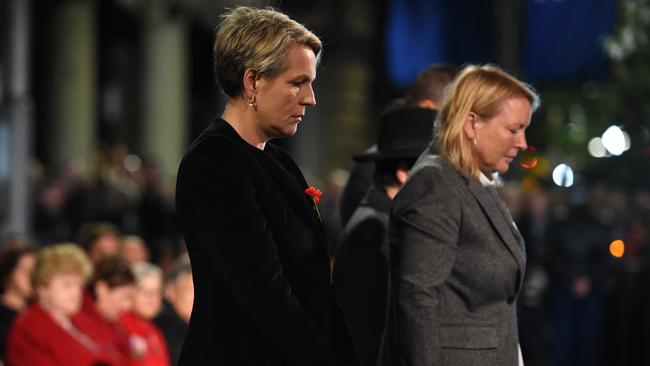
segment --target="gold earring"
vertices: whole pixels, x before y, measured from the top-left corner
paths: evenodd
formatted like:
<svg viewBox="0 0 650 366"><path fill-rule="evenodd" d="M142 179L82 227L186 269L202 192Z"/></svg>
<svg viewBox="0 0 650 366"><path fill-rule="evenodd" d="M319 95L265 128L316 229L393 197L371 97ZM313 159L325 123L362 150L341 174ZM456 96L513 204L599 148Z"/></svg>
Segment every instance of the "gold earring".
<svg viewBox="0 0 650 366"><path fill-rule="evenodd" d="M254 96L249 98L248 99L248 105L252 107L253 107L254 110L257 111L257 104L256 97Z"/></svg>

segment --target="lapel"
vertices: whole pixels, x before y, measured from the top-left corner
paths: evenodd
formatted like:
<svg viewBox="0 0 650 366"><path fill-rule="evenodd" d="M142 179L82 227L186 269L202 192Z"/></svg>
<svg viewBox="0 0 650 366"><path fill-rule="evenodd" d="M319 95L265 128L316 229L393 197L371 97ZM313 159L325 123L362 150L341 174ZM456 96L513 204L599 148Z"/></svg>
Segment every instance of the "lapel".
<svg viewBox="0 0 650 366"><path fill-rule="evenodd" d="M518 237L513 230L512 221L508 222L510 216L507 212L503 212L506 208L500 208L499 199L495 191L493 196L489 191L490 188L485 187L477 180L470 180L468 184L468 188L480 205L487 216L518 265L520 274L519 279L520 285L525 266L525 260L523 250Z"/></svg>
<svg viewBox="0 0 650 366"><path fill-rule="evenodd" d="M313 228L322 228L321 224L317 222L315 215L315 210L313 201L307 199L304 190L308 187L306 182L295 163L291 160L287 154L282 152L279 148L268 143L263 151L245 142L228 123L222 120L217 120L214 126L216 132L238 142L243 145L268 175L275 184L274 185L282 194L293 211L299 218L309 226Z"/></svg>
<svg viewBox="0 0 650 366"><path fill-rule="evenodd" d="M299 217L310 226L322 228L322 225L317 218L315 209L316 205L312 199L308 198L304 192L308 187L307 183L299 169L295 163L277 147L267 143L264 151L258 150L256 153L258 161L265 169L285 198L295 213Z"/></svg>

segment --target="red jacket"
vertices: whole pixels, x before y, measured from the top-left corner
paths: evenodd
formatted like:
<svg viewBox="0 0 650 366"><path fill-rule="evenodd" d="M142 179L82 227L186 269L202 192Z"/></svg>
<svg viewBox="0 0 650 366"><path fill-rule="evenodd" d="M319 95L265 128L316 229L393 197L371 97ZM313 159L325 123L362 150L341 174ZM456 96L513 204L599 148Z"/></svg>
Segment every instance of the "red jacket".
<svg viewBox="0 0 650 366"><path fill-rule="evenodd" d="M81 311L73 316L73 320L80 318L88 318L91 322L88 332L98 343L105 352L111 355L113 362L121 366L128 366L130 355L129 348L128 331L118 322L111 322L106 319L97 311L95 302L90 294L86 293L84 296Z"/></svg>
<svg viewBox="0 0 650 366"><path fill-rule="evenodd" d="M7 366L88 366L100 364L105 365L119 366L111 358L91 337L88 330L92 325L90 319L83 316L76 316L73 322L79 333L75 335L71 332L65 329L50 316L38 303L34 303L17 318L10 329L7 343L6 354Z"/></svg>
<svg viewBox="0 0 650 366"><path fill-rule="evenodd" d="M120 317L120 324L129 332L130 357L130 366L170 366L170 360L167 345L161 332L154 324L142 318L131 312L129 312Z"/></svg>

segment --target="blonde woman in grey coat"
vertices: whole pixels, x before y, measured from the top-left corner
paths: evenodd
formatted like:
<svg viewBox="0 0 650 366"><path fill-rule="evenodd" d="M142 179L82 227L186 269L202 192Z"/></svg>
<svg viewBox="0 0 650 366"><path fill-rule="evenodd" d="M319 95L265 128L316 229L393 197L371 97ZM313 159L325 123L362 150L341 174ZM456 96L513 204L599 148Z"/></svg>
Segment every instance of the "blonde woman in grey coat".
<svg viewBox="0 0 650 366"><path fill-rule="evenodd" d="M457 366L516 366L521 363L517 332L516 303L525 269L525 250L523 241L509 213L494 189L493 174L506 172L518 152L527 148L525 133L532 115L540 100L532 88L494 66L467 66L459 75L451 86L438 118L439 129L436 139L416 163L408 180L393 202L390 231L392 296L384 359L387 365L416 366L450 365Z"/></svg>

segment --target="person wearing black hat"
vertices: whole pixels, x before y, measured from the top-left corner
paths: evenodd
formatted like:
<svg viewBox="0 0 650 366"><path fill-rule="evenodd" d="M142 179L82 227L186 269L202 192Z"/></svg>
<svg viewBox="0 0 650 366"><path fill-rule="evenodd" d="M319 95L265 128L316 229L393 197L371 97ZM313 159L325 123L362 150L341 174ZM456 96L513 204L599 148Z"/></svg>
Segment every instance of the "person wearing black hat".
<svg viewBox="0 0 650 366"><path fill-rule="evenodd" d="M360 365L376 365L385 324L389 289L388 222L388 216L392 200L406 180L412 165L431 140L434 122L428 110L419 108L413 109L402 108L389 111L382 116L379 136L376 150L354 156L355 161L374 163L375 167L374 181L344 229L337 252L333 275L336 299L343 312L354 350Z"/></svg>
<svg viewBox="0 0 650 366"><path fill-rule="evenodd" d="M413 110L422 118L429 118L432 122L436 117L436 111L442 106L445 88L451 83L458 71L457 66L445 63L435 63L427 66L420 71L406 91L404 98L396 99L386 110L396 107ZM371 162L363 162L355 161L348 180L343 190L339 204L339 210L341 221L341 227L345 226L360 202L373 180L375 165ZM376 145L372 145L365 152L372 152L376 150ZM405 117L402 123L406 123L412 119ZM331 248L331 252L335 253L337 248Z"/></svg>

